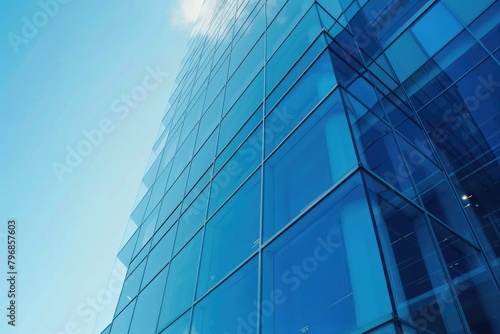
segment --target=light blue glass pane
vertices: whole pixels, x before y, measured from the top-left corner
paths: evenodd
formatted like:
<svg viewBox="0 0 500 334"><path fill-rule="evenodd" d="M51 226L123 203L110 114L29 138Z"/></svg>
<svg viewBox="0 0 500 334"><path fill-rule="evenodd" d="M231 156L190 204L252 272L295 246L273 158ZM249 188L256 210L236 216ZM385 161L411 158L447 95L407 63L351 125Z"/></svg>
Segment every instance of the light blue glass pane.
<svg viewBox="0 0 500 334"><path fill-rule="evenodd" d="M182 210L184 210L191 205L192 202L198 197L208 184L212 175L212 168L209 168L204 174L186 195L184 198L182 205Z"/></svg>
<svg viewBox="0 0 500 334"><path fill-rule="evenodd" d="M142 249L136 257L130 262L129 271L129 272L134 270L146 257L149 251L151 245L151 241L149 241Z"/></svg>
<svg viewBox="0 0 500 334"><path fill-rule="evenodd" d="M238 131L245 123L258 109L256 110L257 106L261 103L263 96L262 90L263 76L262 70L245 92L239 101L235 105L227 114L222 121L220 127L220 131L218 147L218 152L220 152L229 142Z"/></svg>
<svg viewBox="0 0 500 334"><path fill-rule="evenodd" d="M414 25L411 29L421 44L431 57L460 32L463 28L462 24L454 17L442 3L438 3L424 14Z"/></svg>
<svg viewBox="0 0 500 334"><path fill-rule="evenodd" d="M278 47L291 30L297 23L311 5L313 1L309 0L305 1L304 0L299 3L288 1L284 8L279 12L274 20L267 29L267 56L269 57Z"/></svg>
<svg viewBox="0 0 500 334"><path fill-rule="evenodd" d="M200 124L198 135L196 142L195 150L197 150L204 144L206 140L213 131L217 126L219 124L222 112L223 93L221 93L207 111L202 117Z"/></svg>
<svg viewBox="0 0 500 334"><path fill-rule="evenodd" d="M118 312L122 310L128 303L134 299L138 292L140 287L146 263L144 260L125 280L117 306L116 311Z"/></svg>
<svg viewBox="0 0 500 334"><path fill-rule="evenodd" d="M186 242L192 237L205 222L206 211L208 202L208 196L209 190L207 186L205 189L193 203L181 216L179 220L177 232L174 249L174 254L183 247Z"/></svg>
<svg viewBox="0 0 500 334"><path fill-rule="evenodd" d="M147 188L151 187L156 178L159 166L160 166L162 156L161 154L157 156L157 157L144 176L142 180L142 181ZM168 131L164 131L162 135L162 136L166 135Z"/></svg>
<svg viewBox="0 0 500 334"><path fill-rule="evenodd" d="M470 23L478 16L491 4L496 0L459 0L461 1L453 0L443 0L449 7L459 18L466 26Z"/></svg>
<svg viewBox="0 0 500 334"><path fill-rule="evenodd" d="M160 175L154 184L153 187L152 193L148 204L148 209L146 210L146 214L152 210L150 209L155 208L155 207L159 202L164 195L165 193L165 189L168 179L170 170L169 168L165 168Z"/></svg>
<svg viewBox="0 0 500 334"><path fill-rule="evenodd" d="M130 323L136 300L134 300L134 302L129 304L126 309L115 318L112 324L110 334L120 334L127 333L129 329Z"/></svg>
<svg viewBox="0 0 500 334"><path fill-rule="evenodd" d="M289 133L321 100L334 86L336 83L329 53L325 52L316 62L299 80L295 85L279 103L273 110L266 119L265 124L265 151L267 156Z"/></svg>
<svg viewBox="0 0 500 334"><path fill-rule="evenodd" d="M162 204L159 217L165 219L162 217L168 217L173 211L180 203L184 195L187 178L189 169L187 167L184 171L174 183L167 192L162 200Z"/></svg>
<svg viewBox="0 0 500 334"><path fill-rule="evenodd" d="M391 306L369 208L359 174L355 174L293 225L264 250L262 308L269 310L262 320L262 334L281 333L299 333L303 329L312 333L333 333L333 327L336 333L354 333L358 329L390 318Z"/></svg>
<svg viewBox="0 0 500 334"><path fill-rule="evenodd" d="M165 235L151 251L148 256L147 263L143 280L142 286L144 286L169 262L171 258L176 228L172 228Z"/></svg>
<svg viewBox="0 0 500 334"><path fill-rule="evenodd" d="M260 173L256 173L237 192L211 219L207 224L202 254L200 271L197 292L197 297L201 296L211 287L219 281L254 251L258 249L259 243L260 211Z"/></svg>
<svg viewBox="0 0 500 334"><path fill-rule="evenodd" d="M246 122L238 132L231 140L219 155L216 160L214 168L214 173L217 173L220 169L227 161L231 157L235 151L245 140L251 133L262 119L262 106L255 110L255 111L248 121Z"/></svg>
<svg viewBox="0 0 500 334"><path fill-rule="evenodd" d="M133 316L131 325L128 334L156 334L156 326L162 300L162 294L167 276L167 270L164 270L139 294Z"/></svg>
<svg viewBox="0 0 500 334"><path fill-rule="evenodd" d="M172 131L172 133L168 135L167 141L163 150L163 154L161 164L159 168L159 173L161 173L166 166L171 163L172 160L177 149L178 144L179 140L181 127L178 127Z"/></svg>
<svg viewBox="0 0 500 334"><path fill-rule="evenodd" d="M151 187L148 191L140 201L135 208L130 217L134 223L138 226L140 226L143 220L145 211L147 207L152 191Z"/></svg>
<svg viewBox="0 0 500 334"><path fill-rule="evenodd" d="M254 78L264 65L264 45L263 38L262 38L256 45L230 79L227 84L224 106L224 111L227 111L234 103L250 83L250 81ZM259 94L262 98L262 89Z"/></svg>
<svg viewBox="0 0 500 334"><path fill-rule="evenodd" d="M288 0L273 0L275 1L271 1L267 2L266 9L266 17L268 22L268 26L271 23L283 6L287 1Z"/></svg>
<svg viewBox="0 0 500 334"><path fill-rule="evenodd" d="M257 7L255 11L252 12L250 19L246 21L242 28L235 35L233 39L233 49L231 55L231 59L229 71L230 75L242 62L249 52L249 50L253 47L264 32L265 28L265 14L264 7L261 2ZM262 52L262 60L264 55Z"/></svg>
<svg viewBox="0 0 500 334"><path fill-rule="evenodd" d="M173 160L173 164L169 179L166 188L168 189L175 179L177 179L180 174L185 168L190 160L192 159L197 132L196 131L192 131L187 138L181 145L175 155L175 157Z"/></svg>
<svg viewBox="0 0 500 334"><path fill-rule="evenodd" d="M344 109L338 91L336 91L323 107L317 109L286 141L270 158L265 165L264 194L264 234L267 239L284 226L301 212L317 197L339 180L357 165L357 161Z"/></svg>
<svg viewBox="0 0 500 334"><path fill-rule="evenodd" d="M240 269L195 306L193 316L193 328L192 333L214 334L227 333L254 333L258 326L257 321L257 309L256 304L257 296L257 285L258 281L257 276L257 258L255 258Z"/></svg>
<svg viewBox="0 0 500 334"><path fill-rule="evenodd" d="M269 95L266 101L266 110L271 110L279 99L284 96L286 92L313 62L315 58L319 56L324 49L326 48L327 44L325 40L324 36L320 35L314 42L300 59L285 76L282 81L280 81L276 87Z"/></svg>
<svg viewBox="0 0 500 334"><path fill-rule="evenodd" d="M313 6L307 13L298 25L279 47L267 64L266 81L266 93L269 93L298 59L306 50L310 46L321 30L321 26L316 8ZM302 2L300 7L295 3L289 3L289 7L299 8L301 11L301 7L306 5L306 2ZM276 41L269 37L268 35L268 41Z"/></svg>
<svg viewBox="0 0 500 334"><path fill-rule="evenodd" d="M196 276L199 260L200 250L202 235L202 230L189 243L171 262L170 267L169 274L164 294L162 308L159 321L159 328L166 326L185 311L192 305L194 297Z"/></svg>
<svg viewBox="0 0 500 334"><path fill-rule="evenodd" d="M219 67L212 71L218 71L213 74L208 86L207 91L206 105L213 105L218 101L212 102L212 100L224 97L222 93L218 94L227 82L227 74L229 61L229 57L226 57ZM217 116L220 117L221 108Z"/></svg>
<svg viewBox="0 0 500 334"><path fill-rule="evenodd" d="M215 159L216 146L217 142L217 131L215 131L205 143L203 146L194 157L191 166L189 178L187 185L187 189L189 189L196 183L209 167Z"/></svg>
<svg viewBox="0 0 500 334"><path fill-rule="evenodd" d="M243 144L233 156L213 179L210 194L210 199L208 217L227 199L257 167L262 162L262 126L259 126L247 140Z"/></svg>
<svg viewBox="0 0 500 334"><path fill-rule="evenodd" d="M162 330L161 334L189 334L191 315L191 311L188 311L163 331Z"/></svg>
<svg viewBox="0 0 500 334"><path fill-rule="evenodd" d="M200 119L205 98L205 94L203 93L195 97L197 99L195 103L189 106L189 110L186 112L186 116L183 121L183 124L181 132L181 138L185 138L192 130Z"/></svg>
<svg viewBox="0 0 500 334"><path fill-rule="evenodd" d="M134 253L134 257L141 251L144 246L150 239L153 235L155 230L156 223L160 209L160 206L157 206L155 209L141 226L137 242Z"/></svg>
<svg viewBox="0 0 500 334"><path fill-rule="evenodd" d="M125 245L121 250L118 255L118 259L126 266L128 266L132 257L135 246L139 232L138 228Z"/></svg>
<svg viewBox="0 0 500 334"><path fill-rule="evenodd" d="M417 70L421 66L427 61L427 57L414 38L410 31L406 31L386 50L386 54L398 78L403 82Z"/></svg>
<svg viewBox="0 0 500 334"><path fill-rule="evenodd" d="M163 236L172 226L175 223L179 216L180 212L180 205L167 217L162 217L160 216L157 222L157 231L153 237L153 245L157 243ZM160 210L160 214L162 212L161 208Z"/></svg>

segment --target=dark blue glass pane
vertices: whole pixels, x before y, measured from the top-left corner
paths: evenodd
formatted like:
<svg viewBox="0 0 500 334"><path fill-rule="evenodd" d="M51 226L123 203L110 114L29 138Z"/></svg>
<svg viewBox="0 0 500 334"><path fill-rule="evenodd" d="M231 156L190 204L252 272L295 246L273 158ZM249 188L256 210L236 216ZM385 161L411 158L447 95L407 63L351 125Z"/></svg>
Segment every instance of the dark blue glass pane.
<svg viewBox="0 0 500 334"><path fill-rule="evenodd" d="M392 288L398 314L402 318L423 330L428 330L434 333L463 333L464 329L461 324L457 306L454 301L451 287L447 284L446 279L432 235L429 230L425 215L411 204L369 177L364 176L369 188L369 194L372 204L378 232ZM432 320L425 315L435 309Z"/></svg>

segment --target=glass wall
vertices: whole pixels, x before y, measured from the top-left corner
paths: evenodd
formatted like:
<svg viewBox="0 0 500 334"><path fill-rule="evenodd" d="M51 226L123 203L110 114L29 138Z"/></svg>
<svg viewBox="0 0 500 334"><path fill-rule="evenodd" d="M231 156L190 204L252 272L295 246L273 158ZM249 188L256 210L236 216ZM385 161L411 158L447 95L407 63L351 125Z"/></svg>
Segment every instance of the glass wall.
<svg viewBox="0 0 500 334"><path fill-rule="evenodd" d="M118 257L129 268L113 321L103 333L245 333L500 333L500 96L500 2L492 0L307 0L246 0L230 1L206 0L195 28L162 124L163 131L154 146L155 157L143 179L144 193L130 217L135 228Z"/></svg>

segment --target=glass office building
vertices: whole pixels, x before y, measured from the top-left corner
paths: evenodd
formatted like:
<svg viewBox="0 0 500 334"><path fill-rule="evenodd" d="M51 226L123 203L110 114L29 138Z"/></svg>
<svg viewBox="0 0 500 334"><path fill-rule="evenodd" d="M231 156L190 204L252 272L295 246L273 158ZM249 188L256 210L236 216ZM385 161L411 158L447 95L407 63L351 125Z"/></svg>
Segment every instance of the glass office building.
<svg viewBox="0 0 500 334"><path fill-rule="evenodd" d="M210 334L437 333L500 333L500 1L485 0L206 0L180 71L162 126L163 130L153 149L154 159L142 181L147 191L130 217L137 228L118 256L129 269L113 320L103 334L196 333Z"/></svg>

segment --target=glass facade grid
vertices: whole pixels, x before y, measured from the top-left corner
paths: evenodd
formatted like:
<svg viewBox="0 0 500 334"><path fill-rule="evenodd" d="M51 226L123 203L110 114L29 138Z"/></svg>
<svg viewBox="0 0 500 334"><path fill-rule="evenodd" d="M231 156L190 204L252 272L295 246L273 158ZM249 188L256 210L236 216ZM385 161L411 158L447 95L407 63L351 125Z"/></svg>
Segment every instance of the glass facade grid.
<svg viewBox="0 0 500 334"><path fill-rule="evenodd" d="M500 309L500 130L499 1L489 0L422 0L412 2L393 0L278 1L252 0L207 0L188 46L151 160L142 184L148 190L130 217L137 228L118 256L129 269L113 322L103 333L493 333L500 332L500 321L494 311Z"/></svg>

